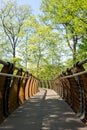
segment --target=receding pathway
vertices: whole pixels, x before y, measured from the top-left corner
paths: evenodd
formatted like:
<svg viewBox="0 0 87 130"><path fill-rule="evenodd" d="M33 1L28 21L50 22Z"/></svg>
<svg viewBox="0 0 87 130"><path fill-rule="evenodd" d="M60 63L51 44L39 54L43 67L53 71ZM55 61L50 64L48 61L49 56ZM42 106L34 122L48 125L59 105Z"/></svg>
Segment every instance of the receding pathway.
<svg viewBox="0 0 87 130"><path fill-rule="evenodd" d="M68 105L52 90L44 89L40 89L40 92L39 92L27 101L21 106L12 114L0 125L0 130L87 130L87 126L86 128L83 123L76 117L74 113Z"/></svg>

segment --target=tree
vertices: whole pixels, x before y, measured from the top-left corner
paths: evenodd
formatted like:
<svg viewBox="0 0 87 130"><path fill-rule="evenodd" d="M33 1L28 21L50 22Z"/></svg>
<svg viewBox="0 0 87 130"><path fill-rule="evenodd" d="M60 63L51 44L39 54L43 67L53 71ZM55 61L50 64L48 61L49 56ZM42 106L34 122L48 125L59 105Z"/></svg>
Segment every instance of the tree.
<svg viewBox="0 0 87 130"><path fill-rule="evenodd" d="M53 74L54 72L53 77L56 72L59 73L58 72L59 68L62 68L61 67L60 62L61 52L61 48L59 47L61 43L61 39L58 34L58 33L52 30L50 26L47 26L42 23L41 22L37 20L35 16L31 16L30 20L27 19L27 20L23 26L22 25L22 30L19 35L21 36L19 37L24 37L24 42L22 40L22 44L19 47L19 51L23 50L22 51L22 53L20 53L20 57L24 58L23 59L23 65L25 61L26 61L29 72L31 72L36 76L40 78L42 77L42 74L44 70L43 79L47 77L48 74L50 76L47 78L52 78L52 72ZM54 70L53 73L51 68L54 68L55 72ZM27 37L27 39L25 39L26 35ZM58 68L57 70L57 72L55 68ZM25 34L29 33L28 34L28 35ZM49 70L49 72L46 71ZM48 68L50 69L47 69Z"/></svg>
<svg viewBox="0 0 87 130"><path fill-rule="evenodd" d="M21 58L22 63L25 67L27 71L28 67L28 63L31 64L29 63L30 61L32 65L33 59L32 61L33 57L32 56L34 52L32 51L35 51L35 45L33 43L36 41L32 41L32 38L36 32L36 31L38 24L36 20L36 17L34 16L30 16L30 18L26 20L26 21L23 25L21 29L21 32L19 33L19 37L23 39L22 40L21 44L20 44L18 49L19 55Z"/></svg>
<svg viewBox="0 0 87 130"><path fill-rule="evenodd" d="M19 34L21 31L21 29L27 18L29 18L31 14L31 9L29 5L18 6L16 2L14 1L15 2L11 1L7 1L6 3L2 1L2 2L0 10L0 25L9 41L9 45L12 50L12 54L14 59L16 56L16 50L18 46L20 40L19 35Z"/></svg>
<svg viewBox="0 0 87 130"><path fill-rule="evenodd" d="M53 28L57 29L61 28L63 29L62 31L63 33L61 34L65 35L64 37L67 42L70 49L72 53L73 57L73 62L77 61L76 60L76 51L78 42L82 37L85 33L86 35L85 31L87 28L87 17L86 12L87 8L87 4L85 0L79 0L81 1L77 0L78 1L74 0L70 0L72 1L66 0L51 0L45 1L47 0L42 0L42 3L41 8L44 14L43 16L43 20L47 25L51 24Z"/></svg>

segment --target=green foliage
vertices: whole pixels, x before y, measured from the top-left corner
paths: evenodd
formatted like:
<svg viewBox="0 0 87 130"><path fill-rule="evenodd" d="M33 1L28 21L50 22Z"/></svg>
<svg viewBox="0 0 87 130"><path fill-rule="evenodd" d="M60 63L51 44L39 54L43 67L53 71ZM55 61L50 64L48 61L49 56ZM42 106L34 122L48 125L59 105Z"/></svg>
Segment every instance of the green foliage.
<svg viewBox="0 0 87 130"><path fill-rule="evenodd" d="M79 45L79 49L77 53L78 53L78 58L79 60L83 60L83 59L87 58L87 37L84 36L82 39L81 43Z"/></svg>
<svg viewBox="0 0 87 130"><path fill-rule="evenodd" d="M54 21L55 26L57 24L68 24L68 26L69 28L71 24L72 27L70 27L75 29L74 32L75 33L79 33L81 32L82 34L82 30L86 28L84 27L87 27L87 19L86 14L87 6L87 2L84 0L79 0L81 1L77 0L78 1L74 0L60 0L62 1L58 0L51 0L45 1L47 0L42 0L41 9L44 13L43 21L44 20L49 20L47 21L51 20L52 24Z"/></svg>
<svg viewBox="0 0 87 130"><path fill-rule="evenodd" d="M87 2L84 0L69 0L71 1L67 0L47 0L49 1L45 0L42 0L41 9L43 12L42 20L43 20L45 24L51 24L52 27L58 29L62 28L62 33L63 31L62 35L64 35L65 40L66 40L69 47L72 53L73 59L74 60L76 60L76 53L77 45L79 44L77 44L83 35L86 35L87 23L87 18L86 14L87 8Z"/></svg>
<svg viewBox="0 0 87 130"><path fill-rule="evenodd" d="M29 5L18 6L16 2L11 0L6 2L2 2L2 4L0 8L0 30L1 28L0 35L0 57L9 61L14 63L19 67L21 67L28 71L37 77L43 80L47 80L53 79L58 76L58 75L62 70L66 70L66 68L68 68L73 65L72 57L77 55L77 62L79 59L79 61L87 57L87 37L86 33L87 27L87 18L86 14L87 8L87 2L84 0L42 0L41 9L44 15L40 16L40 20L35 17L32 13L31 8Z"/></svg>
<svg viewBox="0 0 87 130"><path fill-rule="evenodd" d="M62 64L61 66L60 64L59 66L55 64L56 65L50 64L46 64L42 66L43 67L38 69L36 68L30 69L30 73L31 71L32 73L33 74L40 79L45 80L49 80L53 79L58 76L59 73L61 73L61 71L63 68Z"/></svg>

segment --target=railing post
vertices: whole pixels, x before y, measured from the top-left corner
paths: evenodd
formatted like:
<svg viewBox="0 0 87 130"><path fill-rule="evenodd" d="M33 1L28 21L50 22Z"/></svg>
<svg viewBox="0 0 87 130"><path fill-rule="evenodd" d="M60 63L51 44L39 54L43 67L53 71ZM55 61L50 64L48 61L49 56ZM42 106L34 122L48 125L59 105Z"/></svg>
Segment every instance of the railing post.
<svg viewBox="0 0 87 130"><path fill-rule="evenodd" d="M28 100L30 96L29 91L30 91L29 87L30 88L31 77L32 76L28 74L28 78L25 86L25 100Z"/></svg>
<svg viewBox="0 0 87 130"><path fill-rule="evenodd" d="M0 122L4 120L3 119L9 115L8 110L8 100L9 90L12 77L11 79L11 77L3 76L0 75L0 84L1 82L0 87ZM14 70L14 65L9 63L6 64L8 65L4 65L1 71L1 73L12 74Z"/></svg>
<svg viewBox="0 0 87 130"><path fill-rule="evenodd" d="M21 80L21 82L19 88L19 93L18 94L19 100L19 104L23 104L25 99L25 87L28 79L24 78ZM28 77L28 72L24 72L24 75L22 76L27 77Z"/></svg>
<svg viewBox="0 0 87 130"><path fill-rule="evenodd" d="M75 78L76 77L70 77L72 78L68 78L68 80L70 84L71 98L71 106L75 113L78 113L80 108L80 101L79 96L80 96L78 84ZM67 69L66 73L69 75L72 75L73 74L71 70Z"/></svg>
<svg viewBox="0 0 87 130"><path fill-rule="evenodd" d="M19 101L18 97L19 87L21 79L22 78L17 77L13 77L13 81L12 81L9 93L8 98L8 103L9 113L11 114L19 105ZM16 75L22 76L22 69L20 69L18 70Z"/></svg>
<svg viewBox="0 0 87 130"><path fill-rule="evenodd" d="M3 103L3 109L4 115L6 118L9 114L8 107L8 99L10 87L12 79L12 77L8 76L7 77L5 83L4 90ZM14 65L10 63L9 64L8 74L13 74L14 69Z"/></svg>
<svg viewBox="0 0 87 130"><path fill-rule="evenodd" d="M64 99L67 103L68 101L68 89L66 84L66 80L64 79L59 80L62 82L62 86L61 86L63 89ZM61 78L66 75L64 74L63 72L61 76L63 76L59 78Z"/></svg>
<svg viewBox="0 0 87 130"><path fill-rule="evenodd" d="M85 74L84 74L77 76L76 77L77 83L78 81L80 95L80 114L81 112L80 116L83 116L80 118L84 118L82 120L87 126L87 73ZM78 65L78 63L74 65L74 71L77 72L81 72L86 70L84 68L83 65Z"/></svg>

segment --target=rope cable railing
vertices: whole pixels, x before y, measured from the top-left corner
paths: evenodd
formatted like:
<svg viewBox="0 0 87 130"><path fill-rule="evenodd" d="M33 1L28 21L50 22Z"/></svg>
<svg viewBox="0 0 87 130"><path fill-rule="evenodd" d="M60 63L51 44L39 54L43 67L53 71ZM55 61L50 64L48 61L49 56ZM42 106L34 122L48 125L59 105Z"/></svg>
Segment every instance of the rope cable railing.
<svg viewBox="0 0 87 130"><path fill-rule="evenodd" d="M28 79L30 77L16 75L9 74L3 73L0 72L0 75L5 76L11 77L22 78ZM29 74L29 76L32 76L32 74Z"/></svg>
<svg viewBox="0 0 87 130"><path fill-rule="evenodd" d="M78 62L78 65L82 65L86 63L87 63L87 58L83 60L80 62ZM73 66L68 69L70 70L74 69L73 68Z"/></svg>
<svg viewBox="0 0 87 130"><path fill-rule="evenodd" d="M7 65L9 65L9 62L6 62L2 60L0 60L0 64ZM15 66L14 65L14 69L20 70L20 68L19 68Z"/></svg>
<svg viewBox="0 0 87 130"><path fill-rule="evenodd" d="M0 72L0 75L2 75L2 76L17 77L17 78L26 78L27 79L29 78L29 76L32 76L37 79L38 81L39 79L33 75L29 73L29 76L27 77L26 76L13 75L13 74L2 73L2 72ZM2 65L9 65L10 62L5 62L6 61L0 60L0 64L2 64ZM16 69L16 70L21 70L22 69L22 72L25 72L22 68L19 68L14 65L14 69ZM26 71L27 72L27 71Z"/></svg>
<svg viewBox="0 0 87 130"><path fill-rule="evenodd" d="M87 71L81 71L83 72L78 72L78 73L67 76L65 76L58 79L63 79L70 78L84 74L86 74L87 72Z"/></svg>
<svg viewBox="0 0 87 130"><path fill-rule="evenodd" d="M85 71L75 73L74 71L72 75L60 76L62 75L60 75L53 80L59 79L63 79L70 78L84 74L86 74L87 73L86 69ZM87 64L87 58L83 60L80 62L75 63L77 64L73 64L75 65L69 68L68 69L69 71L73 69L74 67L74 66L79 65L77 66L84 65L86 62ZM63 72L66 73L66 72L67 71Z"/></svg>

